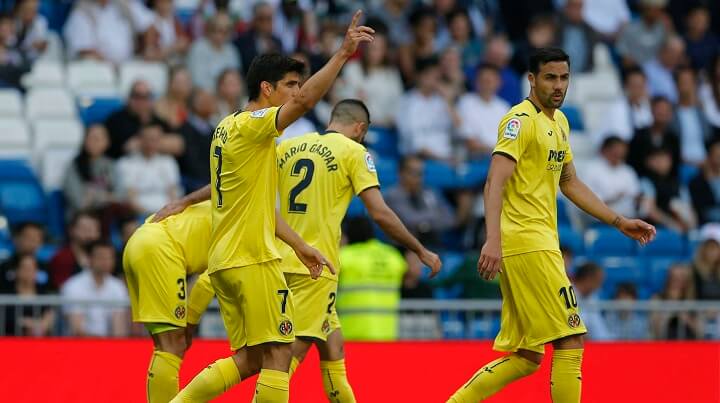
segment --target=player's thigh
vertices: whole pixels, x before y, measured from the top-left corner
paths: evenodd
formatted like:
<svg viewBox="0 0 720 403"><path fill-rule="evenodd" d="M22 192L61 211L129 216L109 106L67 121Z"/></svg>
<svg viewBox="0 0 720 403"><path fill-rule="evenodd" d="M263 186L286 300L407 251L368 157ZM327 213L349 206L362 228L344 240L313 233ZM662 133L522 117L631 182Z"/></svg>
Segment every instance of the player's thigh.
<svg viewBox="0 0 720 403"><path fill-rule="evenodd" d="M187 295L186 272L184 258L181 252L163 229L158 226L143 225L136 233L126 247L123 264L127 277L133 320L138 322L164 324L180 327L186 326L187 306Z"/></svg>
<svg viewBox="0 0 720 403"><path fill-rule="evenodd" d="M335 302L337 294L337 282L323 277L314 280L308 275L292 273L286 273L285 276L288 286L292 292L296 309L294 319L296 336L316 339L324 341L333 330L340 327L335 308Z"/></svg>
<svg viewBox="0 0 720 403"><path fill-rule="evenodd" d="M242 278L241 291L244 295L242 310L244 317L248 346L274 342L281 343L292 343L295 338L294 313L294 295L288 286L281 270L279 260L275 260L232 270L241 273Z"/></svg>
<svg viewBox="0 0 720 403"><path fill-rule="evenodd" d="M341 328L337 328L329 334L326 341L317 341L316 343L321 361L335 361L344 359L344 339Z"/></svg>
<svg viewBox="0 0 720 403"><path fill-rule="evenodd" d="M242 286L244 278L243 273L244 268L233 268L231 269L220 270L209 274L211 283L216 295L221 314L231 347L231 351L237 351L244 347L247 343L247 336L245 330L245 323L244 306L247 295L242 290Z"/></svg>

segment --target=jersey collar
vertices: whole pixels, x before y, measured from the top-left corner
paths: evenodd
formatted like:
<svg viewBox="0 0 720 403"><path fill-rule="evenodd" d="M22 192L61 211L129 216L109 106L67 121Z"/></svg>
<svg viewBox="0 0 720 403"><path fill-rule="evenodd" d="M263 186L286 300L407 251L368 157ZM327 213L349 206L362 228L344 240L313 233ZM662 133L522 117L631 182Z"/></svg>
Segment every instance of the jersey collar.
<svg viewBox="0 0 720 403"><path fill-rule="evenodd" d="M537 113L541 113L541 109L528 97L526 97L525 100L532 104L535 109Z"/></svg>
<svg viewBox="0 0 720 403"><path fill-rule="evenodd" d="M334 130L327 130L321 133L320 134L320 135L324 135L333 133L337 133L340 134L340 133Z"/></svg>

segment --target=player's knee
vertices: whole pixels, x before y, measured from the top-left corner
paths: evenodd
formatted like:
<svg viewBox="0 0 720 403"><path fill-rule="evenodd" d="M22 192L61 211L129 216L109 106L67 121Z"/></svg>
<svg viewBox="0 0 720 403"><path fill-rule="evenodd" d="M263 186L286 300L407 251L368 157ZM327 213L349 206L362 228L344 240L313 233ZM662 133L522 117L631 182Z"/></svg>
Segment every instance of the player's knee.
<svg viewBox="0 0 720 403"><path fill-rule="evenodd" d="M159 346L160 350L168 352L182 358L189 347L189 342L186 336L184 329L177 329L159 334L157 338L159 342Z"/></svg>
<svg viewBox="0 0 720 403"><path fill-rule="evenodd" d="M292 348L290 343L268 343L263 347L262 360L262 368L273 369L281 369L289 366L292 358Z"/></svg>
<svg viewBox="0 0 720 403"><path fill-rule="evenodd" d="M520 357L525 359L539 366L542 362L545 354L527 350L520 349L515 354ZM538 369L536 367L531 373Z"/></svg>
<svg viewBox="0 0 720 403"><path fill-rule="evenodd" d="M559 349L584 349L584 335L572 335L557 340L553 342L554 348Z"/></svg>

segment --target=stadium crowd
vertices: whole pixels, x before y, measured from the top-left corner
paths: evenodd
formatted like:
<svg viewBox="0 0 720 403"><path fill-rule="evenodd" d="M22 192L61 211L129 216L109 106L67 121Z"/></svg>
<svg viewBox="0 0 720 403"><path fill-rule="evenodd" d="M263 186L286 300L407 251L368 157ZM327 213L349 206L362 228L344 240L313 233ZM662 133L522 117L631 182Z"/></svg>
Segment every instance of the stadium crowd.
<svg viewBox="0 0 720 403"><path fill-rule="evenodd" d="M376 155L378 174L389 205L422 242L444 252L445 272L437 281L425 279L418 257L405 252L405 272L397 286L404 298L499 298L498 283L481 280L476 273L477 252L483 240L482 186L502 115L527 95L526 73L529 50L552 45L562 47L571 57L573 79L564 110L571 121L571 139L580 176L608 204L623 215L643 218L663 229L658 241L675 249L647 251L606 239L607 229L559 199L560 243L580 300L607 299L720 300L720 2L696 0L272 0L264 1L206 0L93 0L61 1L18 0L1 2L6 12L0 15L0 85L28 92L26 78L54 44L61 47L64 64L78 59L108 63L115 68L136 60L167 65L167 87L146 79L133 80L118 107L85 127L82 144L64 169L62 185L66 237L48 230L46 222L8 218L12 231L2 246L7 254L0 268L1 292L26 296L57 293L74 298L127 299L122 279L121 248L143 219L174 199L209 183L209 141L216 124L226 115L242 108L247 98L243 78L254 56L277 51L305 62L308 74L322 67L342 39L342 28L356 8L366 9L366 24L376 29L376 39L348 63L329 95L309 114L285 130L281 140L325 128L333 103L345 98L358 98L368 105L372 123L366 146ZM40 335L62 332L75 335L124 335L138 332L121 308L67 307L60 312L44 306L40 311L7 309L4 332ZM584 314L592 338L720 337L690 315L654 316L603 315L589 311ZM594 82L618 92L597 102ZM362 219L366 212L354 203L348 216Z"/></svg>

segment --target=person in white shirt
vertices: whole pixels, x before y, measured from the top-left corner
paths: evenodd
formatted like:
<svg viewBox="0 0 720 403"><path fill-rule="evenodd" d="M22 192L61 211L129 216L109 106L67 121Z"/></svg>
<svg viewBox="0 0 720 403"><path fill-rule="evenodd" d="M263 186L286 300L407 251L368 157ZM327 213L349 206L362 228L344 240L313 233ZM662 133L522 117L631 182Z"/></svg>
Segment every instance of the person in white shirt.
<svg viewBox="0 0 720 403"><path fill-rule="evenodd" d="M213 91L217 83L217 79L223 71L229 68L240 69L240 57L235 47L230 41L232 22L227 14L219 13L207 22L205 37L197 39L190 48L187 60L187 64L190 71L194 84L209 91Z"/></svg>
<svg viewBox="0 0 720 403"><path fill-rule="evenodd" d="M620 214L624 216L637 216L637 208L640 191L639 179L635 172L625 161L629 145L622 139L616 136L609 136L604 140L600 149L600 156L589 163L584 169L587 173L584 177L586 184L601 200Z"/></svg>
<svg viewBox="0 0 720 403"><path fill-rule="evenodd" d="M454 111L448 101L441 96L438 90L440 83L440 71L437 59L431 56L431 58L421 59L416 63L417 87L413 89L402 97L396 118L396 124L400 137L401 151L406 154L415 154L425 158L441 160L451 160L453 156L452 143L452 132L457 118Z"/></svg>
<svg viewBox="0 0 720 403"><path fill-rule="evenodd" d="M39 0L20 0L15 3L16 35L17 44L27 58L32 61L37 59L46 50L48 43L48 23L46 18L38 13L39 5Z"/></svg>
<svg viewBox="0 0 720 403"><path fill-rule="evenodd" d="M597 32L606 40L614 42L626 24L630 21L631 15L630 10L627 4L626 0L584 0L583 15L584 20Z"/></svg>
<svg viewBox="0 0 720 403"><path fill-rule="evenodd" d="M130 60L135 52L135 35L144 33L153 22L153 14L138 0L79 0L75 5L64 28L64 36L69 55L74 58L92 58L104 60L117 64Z"/></svg>
<svg viewBox="0 0 720 403"><path fill-rule="evenodd" d="M179 196L180 177L178 164L174 158L158 153L158 144L161 140L163 135L162 130L159 126L145 126L140 133L140 152L120 158L117 163L117 190L119 198L124 199L138 214L151 214Z"/></svg>
<svg viewBox="0 0 720 403"><path fill-rule="evenodd" d="M459 134L465 141L466 146L472 156L481 157L489 156L496 143L497 137L497 128L500 121L511 107L507 102L497 96L497 92L501 85L501 79L499 69L491 64L483 64L478 67L476 75L476 93L467 93L460 97L457 106L457 112L461 120Z"/></svg>
<svg viewBox="0 0 720 403"><path fill-rule="evenodd" d="M115 250L111 242L97 241L90 246L90 268L83 271L71 277L61 288L61 294L64 298L93 301L98 303L86 304L75 304L67 305L63 308L69 323L69 333L73 336L108 336L121 337L128 334L129 326L128 311L126 307L110 306L103 304L103 302L125 302L128 298L127 290L122 281L112 276L116 260Z"/></svg>
<svg viewBox="0 0 720 403"><path fill-rule="evenodd" d="M705 143L711 138L711 132L710 127L706 120L698 99L698 87L695 70L689 67L680 67L675 73L678 91L678 104L676 108L676 115L678 131L680 136L681 150L681 156L684 163L697 166L701 166L705 162L707 155Z"/></svg>
<svg viewBox="0 0 720 403"><path fill-rule="evenodd" d="M702 104L704 113L706 118L713 128L720 129L720 53L718 53L711 64L707 71L707 80L701 87L699 96Z"/></svg>
<svg viewBox="0 0 720 403"><path fill-rule="evenodd" d="M647 77L651 96L663 96L667 98L674 104L678 102L678 93L673 74L676 69L683 61L685 53L685 44L681 38L677 36L670 36L663 44L656 57L643 64L643 68Z"/></svg>
<svg viewBox="0 0 720 403"><path fill-rule="evenodd" d="M636 130L648 128L652 125L653 119L645 74L641 68L636 67L625 70L624 77L624 96L616 101L612 105L608 110L606 118L603 120L601 128L597 133L593 133L594 137L593 142L598 146L608 135L615 135L627 142L631 140Z"/></svg>
<svg viewBox="0 0 720 403"><path fill-rule="evenodd" d="M578 267L575 271L572 280L574 291L578 305L583 307L582 311L580 315L587 328L588 332L586 336L592 340L611 340L616 338L613 332L609 329L606 321L600 310L593 307L592 302L600 300L599 293L605 279L605 274L603 269L595 263L589 262Z"/></svg>

